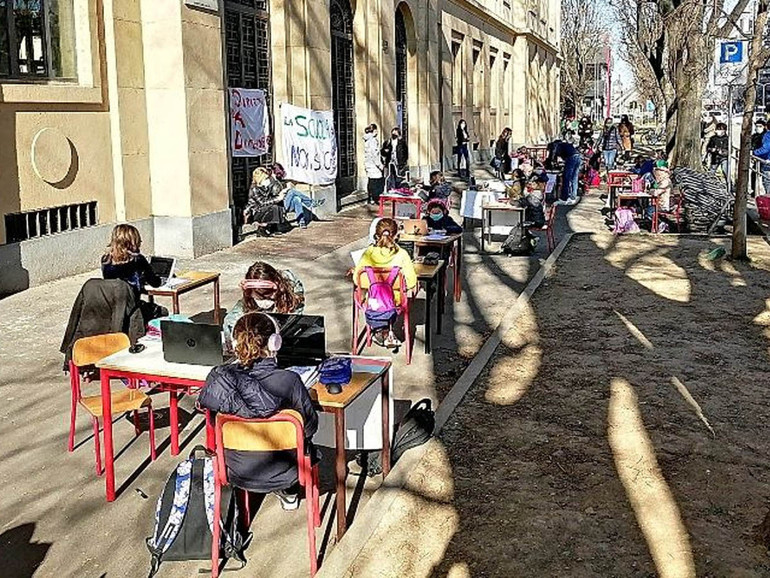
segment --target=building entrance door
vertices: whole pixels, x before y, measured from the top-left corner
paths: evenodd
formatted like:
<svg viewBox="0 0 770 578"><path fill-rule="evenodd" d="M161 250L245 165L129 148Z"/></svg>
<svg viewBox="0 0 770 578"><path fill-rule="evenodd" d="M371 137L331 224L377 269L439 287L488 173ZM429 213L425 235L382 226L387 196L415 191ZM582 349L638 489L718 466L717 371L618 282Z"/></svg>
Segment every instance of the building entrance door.
<svg viewBox="0 0 770 578"><path fill-rule="evenodd" d="M338 174L336 183L338 206L345 204L346 198L356 190L357 182L354 69L353 54L353 19L349 0L330 0L331 63L334 119L338 148Z"/></svg>
<svg viewBox="0 0 770 578"><path fill-rule="evenodd" d="M266 103L272 103L271 86L269 19L269 0L225 0L225 58L227 88L244 88L265 90L267 94ZM232 182L231 201L233 212L233 220L234 242L240 241L243 222L242 214L247 202L252 173L255 168L273 163L273 144L267 154L257 157L231 157ZM271 130L274 125L271 111L269 109Z"/></svg>

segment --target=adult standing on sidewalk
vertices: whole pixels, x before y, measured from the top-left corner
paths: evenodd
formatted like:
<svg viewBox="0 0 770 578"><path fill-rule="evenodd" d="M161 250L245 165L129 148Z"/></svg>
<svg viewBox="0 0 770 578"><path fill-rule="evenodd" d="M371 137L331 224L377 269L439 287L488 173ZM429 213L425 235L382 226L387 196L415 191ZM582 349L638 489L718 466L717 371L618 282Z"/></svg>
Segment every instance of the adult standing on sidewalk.
<svg viewBox="0 0 770 578"><path fill-rule="evenodd" d="M763 139L767 131L766 121L763 119L758 119L755 123L754 128L755 126L754 132L751 137L751 151L761 148ZM759 193L757 189L757 174L755 170L750 170L751 190L754 197ZM765 190L765 194L770 193L770 191Z"/></svg>
<svg viewBox="0 0 770 578"><path fill-rule="evenodd" d="M470 160L468 146L469 140L469 135L465 119L461 119L457 125L456 134L457 169L458 174L461 178L470 176ZM463 158L465 162L465 169L462 168L462 162Z"/></svg>
<svg viewBox="0 0 770 578"><path fill-rule="evenodd" d="M548 148L549 156L545 166L552 165L557 157L565 162L562 177L562 191L559 200L555 204L575 205L578 201L579 172L583 161L582 156L572 143L557 140L549 144Z"/></svg>
<svg viewBox="0 0 770 578"><path fill-rule="evenodd" d="M630 160L631 152L633 148L633 136L635 132L634 127L629 118L628 115L622 115L621 120L618 126L618 132L620 136L622 148L624 152L624 156L626 160Z"/></svg>
<svg viewBox="0 0 770 578"><path fill-rule="evenodd" d="M364 130L364 161L365 169L368 180L367 184L368 204L377 204L384 189L385 181L383 171L383 165L380 148L377 125L372 123Z"/></svg>
<svg viewBox="0 0 770 578"><path fill-rule="evenodd" d="M602 134L600 143L604 158L606 169L609 171L614 170L618 151L621 147L621 143L618 129L614 124L611 118L606 118L604 128Z"/></svg>
<svg viewBox="0 0 770 578"><path fill-rule="evenodd" d="M509 142L512 134L512 130L506 126L498 138L495 145L494 157L492 161L492 165L495 169L498 177L504 178L505 174L510 173L511 167L511 158L509 152Z"/></svg>
<svg viewBox="0 0 770 578"><path fill-rule="evenodd" d="M762 181L765 194L770 193L770 131L766 130L763 135L761 146L753 151L754 156L758 157L762 161L760 164L760 173L762 177Z"/></svg>
<svg viewBox="0 0 770 578"><path fill-rule="evenodd" d="M402 133L400 127L394 127L391 132L391 138L384 143L381 151L382 159L387 170L388 176L388 188L397 188L402 184L406 171L408 159L408 151L406 143L402 137Z"/></svg>

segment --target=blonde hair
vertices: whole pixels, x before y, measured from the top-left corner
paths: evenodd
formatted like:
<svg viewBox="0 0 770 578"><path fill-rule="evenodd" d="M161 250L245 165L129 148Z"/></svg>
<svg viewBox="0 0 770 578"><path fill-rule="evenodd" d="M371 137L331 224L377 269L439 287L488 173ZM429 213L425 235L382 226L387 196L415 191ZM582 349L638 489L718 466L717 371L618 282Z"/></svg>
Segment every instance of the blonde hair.
<svg viewBox="0 0 770 578"><path fill-rule="evenodd" d="M234 351L237 359L240 364L246 367L252 366L257 360L269 357L268 342L270 337L275 331L275 326L265 314L256 312L244 314L236 323L233 330Z"/></svg>
<svg viewBox="0 0 770 578"><path fill-rule="evenodd" d="M258 167L253 171L252 178L252 185L259 186L270 176L270 172L264 167Z"/></svg>
<svg viewBox="0 0 770 578"><path fill-rule="evenodd" d="M102 259L104 263L121 264L129 262L132 258L140 252L142 240L139 232L134 226L127 224L121 224L114 227L111 234L111 240Z"/></svg>
<svg viewBox="0 0 770 578"><path fill-rule="evenodd" d="M398 246L395 239L398 232L398 226L395 220L391 218L383 218L376 224L375 235L375 246L387 249L394 254L398 251Z"/></svg>

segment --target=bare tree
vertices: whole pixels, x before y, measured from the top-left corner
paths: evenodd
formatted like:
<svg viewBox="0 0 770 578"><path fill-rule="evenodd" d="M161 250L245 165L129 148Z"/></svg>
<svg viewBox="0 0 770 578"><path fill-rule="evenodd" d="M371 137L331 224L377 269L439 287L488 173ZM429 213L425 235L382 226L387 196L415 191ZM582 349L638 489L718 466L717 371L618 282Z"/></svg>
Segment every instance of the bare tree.
<svg viewBox="0 0 770 578"><path fill-rule="evenodd" d="M725 0L616 0L611 0L619 16L623 30L636 55L641 52L649 65L666 105L667 148L671 154L672 163L696 169L701 169L700 146L700 113L712 59L712 50L716 38L725 36L735 28L735 20L745 10L750 0L738 0L729 13L725 11Z"/></svg>
<svg viewBox="0 0 770 578"><path fill-rule="evenodd" d="M770 55L770 45L767 41L768 25L768 8L769 0L758 0L757 13L752 37L749 44L747 83L744 99L744 111L742 123L733 219L733 231L731 257L742 260L747 259L746 234L746 216L751 148L751 132L753 121L753 115L756 103L758 74L760 69L767 65Z"/></svg>
<svg viewBox="0 0 770 578"><path fill-rule="evenodd" d="M596 75L595 64L603 44L606 27L602 22L596 2L591 0L562 0L562 27L561 34L563 61L561 67L561 93L563 102L570 103L577 109L582 102L590 85Z"/></svg>

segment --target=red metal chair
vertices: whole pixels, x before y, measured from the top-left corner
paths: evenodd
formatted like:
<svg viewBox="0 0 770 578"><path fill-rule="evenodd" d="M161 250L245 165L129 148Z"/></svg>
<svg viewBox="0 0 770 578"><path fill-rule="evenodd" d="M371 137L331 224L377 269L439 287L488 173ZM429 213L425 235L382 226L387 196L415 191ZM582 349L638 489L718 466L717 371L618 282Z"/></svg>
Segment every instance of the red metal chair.
<svg viewBox="0 0 770 578"><path fill-rule="evenodd" d="M273 451L296 450L298 466L298 482L306 491L307 526L311 576L315 575L318 568L315 529L320 526L319 472L317 464L313 466L311 458L305 451L304 423L301 416L295 410L284 410L269 418L259 419L248 419L230 415L218 414L216 418L215 434L216 438L216 454L214 470L215 485L214 520L221 520L221 488L228 484L225 449L248 451ZM214 523L212 543L212 577L217 578L219 574L219 556L221 527L219 523ZM251 519L248 503L248 491L241 489L244 500L245 523L249 526Z"/></svg>
<svg viewBox="0 0 770 578"><path fill-rule="evenodd" d="M655 207L656 225L659 221L660 217L663 217L667 219L672 220L676 223L677 228L677 232L681 232L681 226L684 198L684 193L681 192L675 195L674 193L671 194L672 198L676 196L676 201L672 208L666 211L658 209L658 202L655 203Z"/></svg>
<svg viewBox="0 0 770 578"><path fill-rule="evenodd" d="M551 204L546 210L546 221L542 227L529 227L529 231L545 232L549 254L552 253L555 247L555 238L554 227L557 205Z"/></svg>
<svg viewBox="0 0 770 578"><path fill-rule="evenodd" d="M82 338L75 342L69 367L71 391L71 414L68 447L69 452L74 451L75 426L77 409L80 404L92 417L97 475L102 475L99 428L99 420L102 416L102 395L83 396L81 389L81 370L94 364L105 357L129 347L130 343L128 336L122 333L115 333ZM151 459L156 460L154 413L153 415L151 397L133 387L112 393L111 399L113 414L118 414L132 412L136 435L141 433L138 422L138 409L147 408L149 419L149 432Z"/></svg>
<svg viewBox="0 0 770 578"><path fill-rule="evenodd" d="M364 316L364 330L360 329L360 316L366 312L366 286L368 286L368 281L365 268L358 272L358 278L354 279L353 302L353 331L351 352L355 355L360 354L363 348L358 345L365 333L366 347L371 347L372 339L371 330L366 322ZM411 300L409 296L403 271L400 271L394 282L394 291L396 298L398 316L403 314L407 365L411 364L412 356L412 334L410 320L410 312ZM390 274L392 268L371 267L378 280L385 280ZM362 275L367 285L362 288Z"/></svg>

